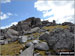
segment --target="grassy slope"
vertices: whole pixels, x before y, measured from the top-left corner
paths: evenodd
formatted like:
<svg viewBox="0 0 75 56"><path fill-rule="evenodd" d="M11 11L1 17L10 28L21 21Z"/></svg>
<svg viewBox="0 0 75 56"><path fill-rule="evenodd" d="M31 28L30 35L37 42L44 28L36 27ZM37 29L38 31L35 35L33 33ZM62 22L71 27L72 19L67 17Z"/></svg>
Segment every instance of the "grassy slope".
<svg viewBox="0 0 75 56"><path fill-rule="evenodd" d="M18 43L18 41L8 44L4 45L0 45L0 50L1 50L0 54L2 54L4 56L9 55L14 56L15 54L19 54L19 51L23 48L22 44ZM43 29L49 29L47 30L51 31L55 28L61 28L66 29L70 26L66 26L56 25L58 26L53 26L43 27ZM38 37L36 36L40 35L40 33L33 33L29 35L34 35L34 37ZM38 52L44 56L45 56L45 51L36 51ZM29 36L28 34L27 36Z"/></svg>

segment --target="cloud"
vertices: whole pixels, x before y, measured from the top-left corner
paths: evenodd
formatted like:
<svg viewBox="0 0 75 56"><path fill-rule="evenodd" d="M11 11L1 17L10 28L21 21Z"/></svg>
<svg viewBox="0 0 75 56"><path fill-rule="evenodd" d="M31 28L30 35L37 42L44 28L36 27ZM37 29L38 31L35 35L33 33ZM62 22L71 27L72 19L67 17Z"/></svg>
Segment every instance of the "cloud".
<svg viewBox="0 0 75 56"><path fill-rule="evenodd" d="M1 12L0 15L0 20L3 20L9 18L11 16L19 16L17 14L13 14L9 12L5 13Z"/></svg>
<svg viewBox="0 0 75 56"><path fill-rule="evenodd" d="M10 15L14 15L12 13L8 12L7 15L12 16Z"/></svg>
<svg viewBox="0 0 75 56"><path fill-rule="evenodd" d="M9 27L13 25L17 25L18 22L14 22L9 25L4 26L0 27L0 29L4 29Z"/></svg>
<svg viewBox="0 0 75 56"><path fill-rule="evenodd" d="M1 0L1 3L10 3L12 1L10 0Z"/></svg>
<svg viewBox="0 0 75 56"><path fill-rule="evenodd" d="M1 12L0 16L0 20L3 20L8 18L13 15L13 14L9 12L7 13L5 13Z"/></svg>
<svg viewBox="0 0 75 56"><path fill-rule="evenodd" d="M44 0L42 1L38 1L34 3L34 6L37 10L42 12L43 14L43 18L45 18L45 20L50 20L48 21L56 20L57 23L61 23L66 21L69 22L73 22L74 18L73 15L74 17L74 1L66 1L68 0L64 1L52 1ZM52 18L51 15L54 15ZM65 17L66 17L66 18L65 19Z"/></svg>
<svg viewBox="0 0 75 56"><path fill-rule="evenodd" d="M4 19L8 18L7 14L4 14L0 16L0 20L4 20Z"/></svg>

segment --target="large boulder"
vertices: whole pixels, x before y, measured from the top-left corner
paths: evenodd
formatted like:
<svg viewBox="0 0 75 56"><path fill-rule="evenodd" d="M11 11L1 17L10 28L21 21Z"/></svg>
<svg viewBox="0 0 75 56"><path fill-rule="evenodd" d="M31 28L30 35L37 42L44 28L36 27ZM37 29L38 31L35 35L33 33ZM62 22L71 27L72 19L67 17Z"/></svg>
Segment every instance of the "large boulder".
<svg viewBox="0 0 75 56"><path fill-rule="evenodd" d="M33 45L23 51L19 56L33 56L34 50L34 46Z"/></svg>
<svg viewBox="0 0 75 56"><path fill-rule="evenodd" d="M21 23L22 24L19 24L17 25L17 29L15 30L20 31L25 30L25 31L30 29L29 25Z"/></svg>
<svg viewBox="0 0 75 56"><path fill-rule="evenodd" d="M40 43L39 43L35 45L35 49L40 50L46 50L44 51L49 50L49 48L46 42L42 42Z"/></svg>
<svg viewBox="0 0 75 56"><path fill-rule="evenodd" d="M74 45L74 35L66 29L65 30L60 28L56 28L55 30L54 28L54 31L50 33L48 39L47 40L48 44L51 49L58 50L58 49L61 50L63 49L68 50L72 50L72 49Z"/></svg>
<svg viewBox="0 0 75 56"><path fill-rule="evenodd" d="M12 40L10 41L16 41L18 38L19 33L16 31L12 29L8 29L6 33L4 35L6 39L9 38Z"/></svg>

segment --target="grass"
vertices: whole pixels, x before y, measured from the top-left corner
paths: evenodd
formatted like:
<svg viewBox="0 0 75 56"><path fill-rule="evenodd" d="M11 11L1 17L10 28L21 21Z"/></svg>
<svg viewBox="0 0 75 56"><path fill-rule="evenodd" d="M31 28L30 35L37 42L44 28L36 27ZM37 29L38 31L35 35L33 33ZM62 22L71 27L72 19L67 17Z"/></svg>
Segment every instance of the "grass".
<svg viewBox="0 0 75 56"><path fill-rule="evenodd" d="M12 56L16 56L14 55L19 54L19 51L23 48L22 44L19 44L18 41L14 42L9 44L3 45L0 46L1 47L1 51L0 54L2 54L2 56L11 55Z"/></svg>
<svg viewBox="0 0 75 56"><path fill-rule="evenodd" d="M35 50L35 52L39 53L43 56L47 56L45 55L45 51Z"/></svg>
<svg viewBox="0 0 75 56"><path fill-rule="evenodd" d="M18 41L14 42L13 42L9 44L4 45L0 45L1 50L0 48L0 54L2 54L2 56L7 56L5 55L9 56L7 55L12 56L16 56L14 55L19 54L19 51L24 48L22 44L18 43ZM50 31L53 31L54 28L61 28L66 29L70 27L66 25L67 26L58 25L56 26L47 26L49 27L46 26L42 28ZM35 33L34 33L26 35L27 36L33 35L35 37L39 36L38 37L44 32L39 33L37 32ZM37 52L41 54L42 56L46 56L45 53L45 51L35 50L35 52ZM53 52L55 51L51 50L49 51ZM29 42L33 40L28 40L30 41L26 41ZM25 44L25 43L24 42L24 44Z"/></svg>
<svg viewBox="0 0 75 56"><path fill-rule="evenodd" d="M43 32L38 33L37 31L36 33L28 34L26 34L26 36L30 36L33 35L33 37L39 37L42 33Z"/></svg>
<svg viewBox="0 0 75 56"><path fill-rule="evenodd" d="M67 26L58 25L56 26L47 26L49 27L46 26L42 28L49 31L49 32L53 31L53 29L57 28L61 28L66 29L70 27L66 25Z"/></svg>

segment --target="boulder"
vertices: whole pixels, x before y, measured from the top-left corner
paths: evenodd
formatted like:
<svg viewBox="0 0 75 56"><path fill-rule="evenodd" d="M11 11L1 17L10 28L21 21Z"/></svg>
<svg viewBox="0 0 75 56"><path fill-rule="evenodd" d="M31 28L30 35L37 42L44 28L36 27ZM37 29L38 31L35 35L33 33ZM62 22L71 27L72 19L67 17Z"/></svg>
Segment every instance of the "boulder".
<svg viewBox="0 0 75 56"><path fill-rule="evenodd" d="M35 28L30 29L32 30L27 31L23 31L24 33L22 34L31 34L37 32L41 31L40 30L40 28L39 27L35 27Z"/></svg>
<svg viewBox="0 0 75 56"><path fill-rule="evenodd" d="M55 28L57 29L53 29L55 30L49 34L49 36L46 41L47 41L48 44L50 48L55 50L55 51L59 49L60 50L65 49L72 50L72 49L74 45L74 35L66 29L65 30L60 28Z"/></svg>
<svg viewBox="0 0 75 56"><path fill-rule="evenodd" d="M6 38L17 38L19 33L16 31L12 29L8 29L5 35Z"/></svg>
<svg viewBox="0 0 75 56"><path fill-rule="evenodd" d="M49 35L48 33L43 33L39 38L39 40L47 40Z"/></svg>
<svg viewBox="0 0 75 56"><path fill-rule="evenodd" d="M41 22L40 18L31 17L27 19L24 21L30 23L30 27L35 27L36 25L36 27L40 25L41 23Z"/></svg>
<svg viewBox="0 0 75 56"><path fill-rule="evenodd" d="M43 51L49 50L49 48L46 42L43 42L39 43L35 45L35 49L40 50L45 50Z"/></svg>
<svg viewBox="0 0 75 56"><path fill-rule="evenodd" d="M35 40L36 39L33 35L29 35L31 36L28 36L28 40Z"/></svg>
<svg viewBox="0 0 75 56"><path fill-rule="evenodd" d="M3 40L4 38L4 36L0 36L0 40Z"/></svg>
<svg viewBox="0 0 75 56"><path fill-rule="evenodd" d="M33 28L31 29L31 33L34 33L40 30L40 28L38 27Z"/></svg>
<svg viewBox="0 0 75 56"><path fill-rule="evenodd" d="M8 40L6 40L5 39L4 44L8 44Z"/></svg>
<svg viewBox="0 0 75 56"><path fill-rule="evenodd" d="M4 40L0 40L0 45L3 45L4 44Z"/></svg>
<svg viewBox="0 0 75 56"><path fill-rule="evenodd" d="M30 47L26 49L22 52L21 53L19 56L33 56L34 50L34 46L33 45L31 46Z"/></svg>
<svg viewBox="0 0 75 56"><path fill-rule="evenodd" d="M40 42L40 40L33 40L32 42L35 46L35 44L39 44Z"/></svg>
<svg viewBox="0 0 75 56"><path fill-rule="evenodd" d="M27 42L28 38L27 37L29 36L19 36L18 42L19 41L21 43L23 43Z"/></svg>
<svg viewBox="0 0 75 56"><path fill-rule="evenodd" d="M8 44L8 40L0 40L0 45Z"/></svg>
<svg viewBox="0 0 75 56"><path fill-rule="evenodd" d="M27 42L25 46L28 47L33 46L31 45L35 45L31 42Z"/></svg>

